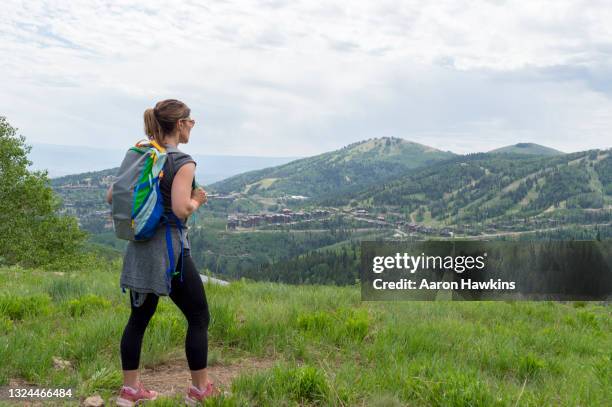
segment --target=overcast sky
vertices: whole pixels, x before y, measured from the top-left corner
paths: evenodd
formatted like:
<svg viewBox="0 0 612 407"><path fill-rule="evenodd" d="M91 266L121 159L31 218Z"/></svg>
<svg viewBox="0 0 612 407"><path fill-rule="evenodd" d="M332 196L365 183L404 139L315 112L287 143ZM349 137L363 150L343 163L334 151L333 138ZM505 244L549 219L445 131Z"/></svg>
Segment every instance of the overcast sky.
<svg viewBox="0 0 612 407"><path fill-rule="evenodd" d="M31 142L124 148L143 137L142 113L161 99L178 98L188 104L197 123L186 151L207 154L286 156L313 155L371 137L394 136L459 153L482 151L518 142L536 142L567 152L612 147L612 7L608 1L458 1L298 1L294 0L177 2L157 1L22 1L3 0L0 15L0 112Z"/></svg>

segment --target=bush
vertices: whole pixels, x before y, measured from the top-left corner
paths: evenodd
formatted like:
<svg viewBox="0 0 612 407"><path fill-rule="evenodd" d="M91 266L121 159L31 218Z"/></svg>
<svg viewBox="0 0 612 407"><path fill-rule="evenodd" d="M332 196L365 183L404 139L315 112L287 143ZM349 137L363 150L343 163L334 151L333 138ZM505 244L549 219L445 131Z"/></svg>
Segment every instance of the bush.
<svg viewBox="0 0 612 407"><path fill-rule="evenodd" d="M232 386L233 390L246 395L251 401L250 405L279 405L279 402L289 400L295 401L301 405L307 404L329 405L331 390L324 373L316 367L307 365L300 367L283 367L277 366L268 371L250 376L242 376L235 380Z"/></svg>
<svg viewBox="0 0 612 407"><path fill-rule="evenodd" d="M51 297L55 301L59 301L71 298L78 297L85 294L86 289L84 281L74 280L69 278L53 279L46 287L46 291Z"/></svg>
<svg viewBox="0 0 612 407"><path fill-rule="evenodd" d="M360 342L365 338L369 331L370 321L366 310L360 309L356 310L349 308L340 308L334 313L324 311L320 311L298 315L296 322L297 327L302 330L317 335L333 338L336 343L341 343L347 341L355 341Z"/></svg>
<svg viewBox="0 0 612 407"><path fill-rule="evenodd" d="M540 373L539 372L545 368L545 362L541 359L532 354L528 354L521 357L519 361L518 369L518 373L520 377L533 377Z"/></svg>
<svg viewBox="0 0 612 407"><path fill-rule="evenodd" d="M210 318L211 316L209 334L213 337L223 339L224 341L231 342L236 340L237 328L237 322L235 310L226 304L218 303L212 303L209 305L210 309Z"/></svg>
<svg viewBox="0 0 612 407"><path fill-rule="evenodd" d="M359 341L362 341L368 333L369 329L369 322L368 318L367 313L363 312L351 316L346 320L345 327L346 332L348 337L352 338Z"/></svg>
<svg viewBox="0 0 612 407"><path fill-rule="evenodd" d="M26 317L41 315L47 315L50 313L51 299L48 295L38 294L25 297L11 295L1 296L0 299L0 314L13 320L20 320Z"/></svg>
<svg viewBox="0 0 612 407"><path fill-rule="evenodd" d="M86 312L90 312L95 310L109 308L111 305L110 301L93 294L89 294L80 298L71 300L68 303L68 309L71 316L75 317L84 315Z"/></svg>
<svg viewBox="0 0 612 407"><path fill-rule="evenodd" d="M108 390L115 390L121 386L123 382L122 374L118 370L106 367L103 367L95 372L90 378L82 383L80 391L81 394L90 394L97 392Z"/></svg>
<svg viewBox="0 0 612 407"><path fill-rule="evenodd" d="M318 401L323 402L327 397L330 390L325 377L321 371L312 366L307 366L288 371L286 379L291 386L290 393L293 397L293 399L300 402L307 401L311 402Z"/></svg>
<svg viewBox="0 0 612 407"><path fill-rule="evenodd" d="M333 326L334 322L332 318L327 312L323 311L313 312L313 313L298 315L296 323L299 328L303 330L322 334L326 332Z"/></svg>
<svg viewBox="0 0 612 407"><path fill-rule="evenodd" d="M496 397L495 392L491 391L483 381L475 379L474 375L457 372L450 372L446 373L435 373L430 377L426 377L416 376L408 378L404 390L406 398L419 400L426 405L444 407L448 406L467 407L478 407L501 406L508 404L502 399Z"/></svg>

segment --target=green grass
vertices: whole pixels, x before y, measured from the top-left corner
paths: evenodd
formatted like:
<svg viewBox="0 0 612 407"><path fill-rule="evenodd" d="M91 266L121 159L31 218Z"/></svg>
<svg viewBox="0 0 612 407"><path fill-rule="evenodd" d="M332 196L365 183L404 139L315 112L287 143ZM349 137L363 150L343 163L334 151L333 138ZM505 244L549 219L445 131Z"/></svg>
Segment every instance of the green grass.
<svg viewBox="0 0 612 407"><path fill-rule="evenodd" d="M247 355L274 358L277 362L272 368L241 375L232 383L232 395L209 401L207 405L224 406L270 405L395 406L605 406L612 389L612 323L610 307L588 302L564 303L542 302L361 302L359 287L291 286L269 283L236 282L227 287L205 286L212 318L209 332L210 354L225 361ZM98 392L104 399L114 396L121 382L119 341L129 314L129 298L118 288L119 268L107 266L63 274L15 268L0 268L0 365L0 386L19 376L45 387L72 387L80 397ZM160 302L144 338L141 365L152 366L183 350L186 323L180 311L165 297ZM72 362L74 370L54 370L52 358L56 356ZM172 406L181 401L179 397L152 402L151 406Z"/></svg>

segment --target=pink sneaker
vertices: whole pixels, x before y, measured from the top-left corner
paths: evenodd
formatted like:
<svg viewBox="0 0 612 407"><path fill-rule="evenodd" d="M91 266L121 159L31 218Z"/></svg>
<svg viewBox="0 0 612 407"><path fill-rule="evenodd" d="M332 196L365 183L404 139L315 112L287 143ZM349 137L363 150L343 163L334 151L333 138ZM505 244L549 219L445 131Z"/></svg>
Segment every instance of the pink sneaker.
<svg viewBox="0 0 612 407"><path fill-rule="evenodd" d="M196 406L207 398L215 396L219 394L219 390L215 387L213 382L208 382L206 389L201 391L197 388L191 384L188 389L187 393L185 397L185 403L190 406Z"/></svg>
<svg viewBox="0 0 612 407"><path fill-rule="evenodd" d="M130 407L141 404L147 401L156 399L158 395L158 392L152 390L148 390L144 388L143 383L139 381L137 389L127 386L122 386L119 397L117 398L116 403L118 406L125 407Z"/></svg>

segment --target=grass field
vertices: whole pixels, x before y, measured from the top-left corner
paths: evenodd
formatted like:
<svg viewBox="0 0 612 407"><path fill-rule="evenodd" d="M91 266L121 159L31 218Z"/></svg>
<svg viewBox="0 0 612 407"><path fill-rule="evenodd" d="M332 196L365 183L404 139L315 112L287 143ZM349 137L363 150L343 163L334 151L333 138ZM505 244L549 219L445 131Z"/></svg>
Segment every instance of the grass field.
<svg viewBox="0 0 612 407"><path fill-rule="evenodd" d="M510 302L419 302L387 303L360 302L359 287L291 286L267 283L236 282L227 287L205 286L212 316L209 332L211 365L229 363L249 356L273 359L272 367L239 375L231 385L231 394L209 401L207 405L227 405L442 406L605 406L612 392L612 323L610 307L594 303ZM119 341L129 314L129 297L118 288L119 268L118 263L65 274L15 268L0 268L0 386L7 385L10 379L21 378L46 388L74 388L80 398L98 393L106 400L115 395L121 383ZM145 335L140 366L155 366L183 349L186 321L170 300L163 297ZM182 399L178 396L147 404L151 406L174 406ZM72 362L72 369L55 369L53 356Z"/></svg>

